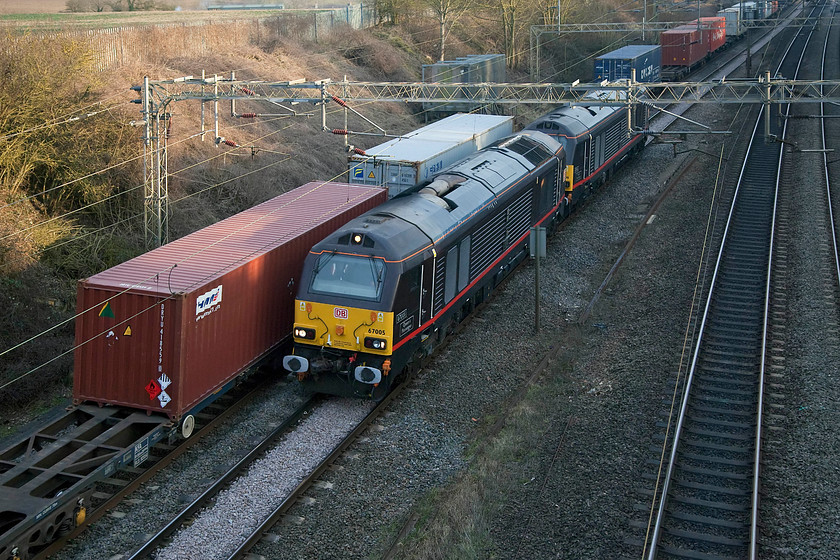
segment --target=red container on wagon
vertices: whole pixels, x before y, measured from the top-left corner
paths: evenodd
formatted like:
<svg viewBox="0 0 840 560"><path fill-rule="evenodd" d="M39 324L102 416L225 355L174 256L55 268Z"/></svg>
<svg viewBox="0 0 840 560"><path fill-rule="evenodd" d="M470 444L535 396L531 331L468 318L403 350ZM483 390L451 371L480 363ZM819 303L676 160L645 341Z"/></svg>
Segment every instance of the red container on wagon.
<svg viewBox="0 0 840 560"><path fill-rule="evenodd" d="M303 261L312 246L349 220L388 200L386 191L378 187L327 182L312 182L82 281L78 284L74 386L74 402L88 401L165 413L175 421L190 412L291 335L295 298Z"/></svg>
<svg viewBox="0 0 840 560"><path fill-rule="evenodd" d="M709 53L715 52L726 43L726 17L713 16L700 18L701 40L707 46ZM697 26L697 20L695 20L688 25Z"/></svg>
<svg viewBox="0 0 840 560"><path fill-rule="evenodd" d="M701 31L695 26L684 25L662 32L660 36L662 51L662 66L678 66L691 67L703 60L709 52L707 42L702 42Z"/></svg>

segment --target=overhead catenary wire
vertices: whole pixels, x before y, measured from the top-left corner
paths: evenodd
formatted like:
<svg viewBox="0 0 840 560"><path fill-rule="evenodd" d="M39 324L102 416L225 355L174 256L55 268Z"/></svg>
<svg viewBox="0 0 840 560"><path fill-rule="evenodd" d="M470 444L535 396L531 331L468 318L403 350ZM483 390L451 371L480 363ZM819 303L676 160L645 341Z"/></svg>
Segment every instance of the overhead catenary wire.
<svg viewBox="0 0 840 560"><path fill-rule="evenodd" d="M24 233L33 229L70 216L129 193L133 192L145 185L139 185L121 191L99 201L74 209L59 216L55 216L9 235L0 238L2 240ZM33 195L19 199L0 208L0 210L60 189L124 165L137 160L144 156L136 157L107 167ZM80 115L70 115L61 120L36 126L25 130L15 132L0 138L7 139L45 128L70 123L118 107L119 105ZM246 176L274 166L287 161L292 158L288 157L266 165L256 170L252 170L237 177L226 180L199 191L175 200L173 204L222 186L235 180L240 177ZM76 316L51 327L6 350L0 352L0 356L5 355L64 325L78 317ZM125 223L137 217L133 216L99 230L99 231ZM30 371L35 371L54 361L67 353L65 352ZM175 171L170 176L177 175L201 163ZM205 160L203 164L223 155L218 154ZM276 131L262 137L267 137L280 131ZM93 234L93 232L87 232L83 237ZM370 125L377 127L372 122L368 121ZM4 384L0 389L9 385ZM198 136L200 132L191 136ZM346 171L335 177L343 175ZM178 142L187 141L185 139ZM61 244L70 242L66 241Z"/></svg>
<svg viewBox="0 0 840 560"><path fill-rule="evenodd" d="M20 229L1 237L0 241L25 233L39 227L68 217L137 190L144 187L145 183L123 190L110 196L64 213L41 221L26 228ZM8 207L37 197L47 193L109 170L144 157L142 155L87 175L62 184L45 191L19 199L14 202L0 208L2 210ZM209 162L224 156L225 152L221 152L184 168L168 174L174 176L186 170ZM184 142L192 138L198 137L201 133L195 133L188 137L172 144ZM262 139L283 130L279 130L268 134L258 139ZM244 127L253 123L246 123Z"/></svg>
<svg viewBox="0 0 840 560"><path fill-rule="evenodd" d="M102 200L73 210L59 216L53 217L13 233L0 238L2 240L43 225L66 217L99 204L136 190L145 185L138 185ZM0 357L9 353L49 333L75 319L82 313L91 311L87 309L78 314L42 331L23 341L5 350L0 352ZM210 186L195 193L179 198L172 202L174 204L186 199L219 187L245 176L250 175L291 159L291 157L269 164L258 169L249 171L238 176ZM224 153L220 153L204 160L171 173L170 176L175 175L199 165L206 163L224 155ZM287 126L259 137L258 141L283 131ZM346 170L335 176L333 180L345 175ZM189 138L193 138L201 133L196 133ZM246 126L252 123L247 123L239 126Z"/></svg>
<svg viewBox="0 0 840 560"><path fill-rule="evenodd" d="M243 225L207 246L188 254L177 262L139 281L141 284L165 272L172 269L209 250L230 237L281 210L304 195L300 195L285 206L279 207L253 221ZM135 284L92 306L80 312L52 327L0 353L1 357L68 323L125 293L134 288ZM44 367L108 332L111 329L107 329L78 344L74 344L71 348L0 385L0 390L20 381ZM171 294L159 300L116 325L120 326L137 316L172 298ZM203 283L221 272L225 268L220 268L193 283L192 287ZM237 262L243 262L248 258L263 251L266 247L259 247ZM331 179L322 182L321 186L337 179L341 175L337 175ZM277 162L269 165L274 165L281 162Z"/></svg>
<svg viewBox="0 0 840 560"><path fill-rule="evenodd" d="M291 157L271 163L260 168L243 174L238 177L229 179L208 187L197 192L180 198L173 201L173 204L216 188L233 181L240 177L246 176L274 166L291 159ZM107 198L102 201L90 204L59 216L46 220L32 226L35 227L63 218L101 203L126 193L131 192L141 187L137 186ZM20 343L4 351L0 352L0 357L18 348L33 341L39 337L50 332L72 320L73 320L79 316L79 313L73 317L39 333ZM208 158L203 162L186 167L169 175L171 176L176 175L193 167L202 163L205 163L223 155L224 154L218 154L218 155ZM28 372L24 376L38 369L60 357L59 356L47 362ZM280 130L264 135L261 139L268 137L281 131ZM368 120L369 124L374 127L379 128L377 125ZM346 173L345 171L335 177L337 178ZM199 136L199 132L191 137ZM82 311L82 313L90 311L90 309ZM82 179L82 178L74 180L74 182ZM0 239L1 240L10 236L7 236ZM282 118L287 118L289 117L283 116ZM252 123L246 123L244 126ZM2 388L8 385L3 385ZM55 188L62 188L59 186Z"/></svg>
<svg viewBox="0 0 840 560"><path fill-rule="evenodd" d="M132 103L129 101L121 102L99 110L80 114L76 114L89 108L103 103L123 94L116 94L107 98L74 110L65 115L56 118L41 124L22 130L2 135L0 135L0 141L4 141L20 135L35 132L44 129L79 121L114 109Z"/></svg>
<svg viewBox="0 0 840 560"><path fill-rule="evenodd" d="M7 349L0 352L0 357L20 348L57 329L65 325L74 320L83 314L96 308L91 307L75 314L71 317L30 337ZM291 156L284 159L273 162L255 170L251 170L235 177L210 186L195 193L179 198L171 203L174 204L186 199L219 187L238 179L277 165L295 157ZM10 383L23 378L52 362L60 356L58 356L42 364L20 376L11 381ZM176 174L201 164L212 160L216 158L224 156L224 152L208 158L203 161L181 169L172 174ZM258 141L281 132L292 125L290 125L268 133L256 139ZM186 257L182 262L206 250L205 248ZM143 281L153 278L162 271L159 272L151 275ZM109 301L131 288L127 288L125 291L115 295L107 300ZM58 218L54 218L40 223L32 227L43 224ZM329 180L334 180L341 176L344 172ZM131 190L135 190L145 185L143 185L131 188ZM0 386L1 389L9 385L7 384ZM0 240L5 239L0 237Z"/></svg>

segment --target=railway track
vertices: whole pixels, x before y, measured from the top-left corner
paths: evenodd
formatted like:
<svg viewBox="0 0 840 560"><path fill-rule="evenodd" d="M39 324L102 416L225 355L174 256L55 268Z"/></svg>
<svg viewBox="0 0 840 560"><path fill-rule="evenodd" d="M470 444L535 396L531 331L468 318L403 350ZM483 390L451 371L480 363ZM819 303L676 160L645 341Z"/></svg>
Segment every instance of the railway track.
<svg viewBox="0 0 840 560"><path fill-rule="evenodd" d="M279 523L289 508L299 501L304 494L348 447L359 438L401 393L406 384L402 383L359 421L351 425L335 426L334 430L344 431L343 437L325 451L322 447L308 447L300 444L284 445L280 438L294 433L301 440L319 439L324 431L323 423L311 423L303 417L313 418L320 407L326 404L342 406L339 399L314 399L306 402L296 412L253 449L248 455L210 486L206 491L142 546L128 557L132 560L151 558L181 558L184 550L194 550L196 541L216 553L215 557L242 558L275 524ZM229 492L240 508L254 507L239 488L231 488L236 484L245 485L263 483L269 486L256 492L267 502L275 500L268 513L257 518L255 522L247 527L238 527L234 530L206 531L207 523L216 524L218 519L227 519L232 514L225 504L213 503L224 490ZM305 474L293 480L295 474L282 471L271 473L275 480L251 482L248 478L254 476L247 470L269 452L276 453L278 463L308 464ZM282 483L291 489L278 500L270 489ZM339 425L346 417L327 412L327 421ZM343 401L355 408L370 404L360 401ZM301 436L306 430L313 433Z"/></svg>
<svg viewBox="0 0 840 560"><path fill-rule="evenodd" d="M649 560L660 558L755 558L757 554L761 451L764 402L773 309L774 261L778 233L777 208L786 124L775 118L769 119L769 131L776 142L765 142L765 107L757 119L731 207L699 329L699 333L683 389L683 398L675 426L665 473L657 494L659 501L644 552ZM790 44L777 72L787 76L796 76L814 28L802 28ZM821 6L812 12L811 17L820 18Z"/></svg>
<svg viewBox="0 0 840 560"><path fill-rule="evenodd" d="M149 558L152 553L166 543L177 530L194 520L197 513L209 504L229 484L239 476L257 459L263 454L305 414L313 408L315 399L311 396L308 400L304 401L301 405L244 457L212 484L198 497L145 544L131 555L131 559Z"/></svg>
<svg viewBox="0 0 840 560"><path fill-rule="evenodd" d="M105 437L112 448L108 454L102 454L97 464L102 473L90 486L73 495L83 497L82 514L64 529L54 534L52 540L44 546L30 536L28 546L19 544L4 552L15 558L45 559L53 555L119 504L125 498L215 430L249 402L268 380L258 374L245 379L241 384L196 415L195 431L190 439L177 439L173 432L166 438L167 429L145 415L139 413L124 417L115 409L81 406L28 437L27 457L7 458L10 463L33 464L29 471L37 470L40 456L50 456L63 446L75 450L83 450L79 443L91 433L101 434L88 443L102 449L104 444L98 440ZM108 473L109 458L135 453L136 442L142 440L145 430L159 438L142 452L143 459L116 472ZM63 466L61 460L41 474L53 480L62 478L61 472L50 472ZM44 436L58 430L53 436Z"/></svg>

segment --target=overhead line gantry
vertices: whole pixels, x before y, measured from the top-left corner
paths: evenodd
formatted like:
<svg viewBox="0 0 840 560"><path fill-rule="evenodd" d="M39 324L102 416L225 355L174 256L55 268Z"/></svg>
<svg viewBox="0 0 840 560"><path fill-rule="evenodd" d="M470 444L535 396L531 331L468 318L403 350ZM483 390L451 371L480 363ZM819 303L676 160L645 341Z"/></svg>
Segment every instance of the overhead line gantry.
<svg viewBox="0 0 840 560"><path fill-rule="evenodd" d="M193 100L201 103L201 136L211 132L206 128L205 104L213 103L214 142L236 145L219 136L219 101L231 100L231 114L236 117L234 103L238 100L269 102L274 109L281 107L291 115L298 114L290 107L304 104L320 110L321 128L326 131L326 111L330 102L347 108L347 102L460 103L466 107L529 104L549 105L576 104L621 106L631 110L638 102L660 107L677 103L762 103L766 105L789 103L840 103L840 80L792 80L768 74L756 80L715 80L702 82L620 83L493 83L463 84L408 82L363 82L322 80L312 81L279 81L239 80L217 76L198 78L190 76L175 79L152 81L145 77L143 85L132 88L140 92L143 120L133 123L144 128L145 223L147 244L150 248L168 243L168 172L167 145L171 105L176 102ZM606 93L596 98L587 95L596 90Z"/></svg>

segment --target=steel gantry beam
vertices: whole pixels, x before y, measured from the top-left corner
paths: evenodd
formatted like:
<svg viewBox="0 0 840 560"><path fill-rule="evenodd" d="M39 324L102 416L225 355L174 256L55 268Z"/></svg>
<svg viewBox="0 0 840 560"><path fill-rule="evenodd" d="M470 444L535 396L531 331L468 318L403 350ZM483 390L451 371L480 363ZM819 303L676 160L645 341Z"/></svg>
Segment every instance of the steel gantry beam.
<svg viewBox="0 0 840 560"><path fill-rule="evenodd" d="M305 104L321 111L321 129L326 130L326 109L330 103L346 108L348 102L377 102L462 104L466 111L477 107L528 104L548 105L577 104L619 106L630 109L637 102L661 107L675 103L757 103L761 104L840 102L840 80L806 81L772 77L768 74L758 80L719 80L702 82L656 83L502 83L456 84L412 82L363 82L323 80L278 82L228 79L217 76L206 78L183 77L178 79L153 81L144 78L144 85L132 88L141 93L143 121L133 123L144 127L145 211L147 245L152 247L167 243L168 189L167 153L169 108L172 103L193 100L201 103L201 136L209 132L205 127L204 103L214 103L215 143L220 145L218 101L231 100L231 114L236 117L233 102L243 100L292 105ZM604 92L598 96L591 95L593 91Z"/></svg>
<svg viewBox="0 0 840 560"><path fill-rule="evenodd" d="M645 22L604 23L580 23L553 25L531 25L530 30L532 35L556 34L599 33L624 33L661 32L690 23L686 21L679 21L665 22L649 20ZM806 25L814 26L813 19L809 23L806 17L783 19L775 18L743 21L741 25L743 28L770 29L781 25L794 27Z"/></svg>
<svg viewBox="0 0 840 560"><path fill-rule="evenodd" d="M159 96L155 107L163 108L176 101L195 100L203 102L226 100L246 100L296 104L307 103L324 108L330 102L352 101L359 102L437 103L449 104L456 102L474 105L557 104L626 105L643 96L648 104L665 105L676 103L739 103L840 102L840 80L806 81L764 76L758 79L715 80L698 82L612 83L499 83L459 84L410 82L363 82L320 80L312 82L279 82L230 80L218 79L214 82L186 78L176 81L150 82L149 91ZM587 97L592 91L617 92L615 96ZM205 87L209 84L216 86L211 89Z"/></svg>

